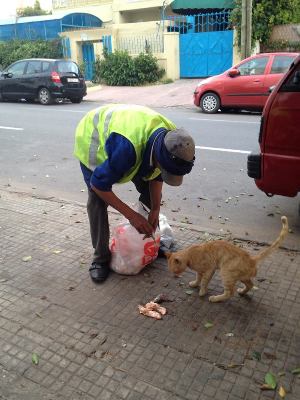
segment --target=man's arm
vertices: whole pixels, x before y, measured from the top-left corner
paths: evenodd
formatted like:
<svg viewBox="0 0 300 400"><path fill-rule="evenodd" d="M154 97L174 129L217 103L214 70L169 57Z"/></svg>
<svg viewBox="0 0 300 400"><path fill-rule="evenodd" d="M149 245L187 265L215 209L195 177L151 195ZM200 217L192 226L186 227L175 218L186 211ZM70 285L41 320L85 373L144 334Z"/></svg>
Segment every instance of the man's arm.
<svg viewBox="0 0 300 400"><path fill-rule="evenodd" d="M126 219L128 219L130 223L138 232L147 236L152 236L153 232L155 229L151 223L146 220L143 216L135 211L123 202L121 200L113 191L102 191L93 186L92 185L92 190L109 205L111 206L124 215Z"/></svg>
<svg viewBox="0 0 300 400"><path fill-rule="evenodd" d="M150 182L150 187L151 209L148 217L148 221L152 226L154 230L155 231L159 223L159 216L161 200L163 181L153 180L151 181Z"/></svg>

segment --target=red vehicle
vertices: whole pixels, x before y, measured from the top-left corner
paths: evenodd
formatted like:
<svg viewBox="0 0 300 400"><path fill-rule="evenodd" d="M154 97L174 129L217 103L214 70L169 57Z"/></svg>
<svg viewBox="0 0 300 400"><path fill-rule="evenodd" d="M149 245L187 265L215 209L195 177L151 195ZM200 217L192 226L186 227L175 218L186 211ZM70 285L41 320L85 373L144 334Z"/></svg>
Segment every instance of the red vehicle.
<svg viewBox="0 0 300 400"><path fill-rule="evenodd" d="M194 92L194 104L202 109L203 113L215 113L219 110L232 109L261 110L264 106L269 95L269 88L277 84L299 53L270 53L260 54L249 57L230 69L219 75L205 79L199 83Z"/></svg>
<svg viewBox="0 0 300 400"><path fill-rule="evenodd" d="M259 142L260 150L257 154L252 152L248 157L248 175L255 180L256 185L270 197L275 194L292 197L296 196L300 189L300 56L298 56L291 66L289 70L271 93L263 111L259 136Z"/></svg>

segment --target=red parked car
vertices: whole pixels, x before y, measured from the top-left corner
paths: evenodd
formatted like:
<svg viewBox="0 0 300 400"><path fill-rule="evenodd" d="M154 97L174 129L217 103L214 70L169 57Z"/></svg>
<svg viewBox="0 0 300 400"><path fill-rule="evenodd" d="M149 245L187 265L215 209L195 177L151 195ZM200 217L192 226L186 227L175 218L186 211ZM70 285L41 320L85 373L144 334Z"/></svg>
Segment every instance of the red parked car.
<svg viewBox="0 0 300 400"><path fill-rule="evenodd" d="M260 110L264 107L270 92L270 87L277 84L299 53L264 53L249 57L222 74L205 79L198 84L194 92L194 104L202 109L203 113L215 113L219 110L232 109Z"/></svg>
<svg viewBox="0 0 300 400"><path fill-rule="evenodd" d="M300 55L292 64L289 70L271 93L263 110L259 135L259 150L252 153L248 156L248 173L249 177L254 178L258 188L263 191L269 196L276 195L280 195L292 197L297 195L300 191Z"/></svg>

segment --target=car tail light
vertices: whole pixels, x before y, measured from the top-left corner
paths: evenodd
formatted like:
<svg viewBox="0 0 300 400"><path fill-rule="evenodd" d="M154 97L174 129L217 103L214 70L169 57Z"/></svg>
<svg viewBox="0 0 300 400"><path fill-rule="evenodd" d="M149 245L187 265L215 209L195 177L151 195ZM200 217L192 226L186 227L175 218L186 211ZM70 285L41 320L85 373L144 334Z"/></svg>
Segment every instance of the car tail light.
<svg viewBox="0 0 300 400"><path fill-rule="evenodd" d="M61 83L61 80L59 74L57 72L53 71L51 74L51 78L52 82L57 83Z"/></svg>

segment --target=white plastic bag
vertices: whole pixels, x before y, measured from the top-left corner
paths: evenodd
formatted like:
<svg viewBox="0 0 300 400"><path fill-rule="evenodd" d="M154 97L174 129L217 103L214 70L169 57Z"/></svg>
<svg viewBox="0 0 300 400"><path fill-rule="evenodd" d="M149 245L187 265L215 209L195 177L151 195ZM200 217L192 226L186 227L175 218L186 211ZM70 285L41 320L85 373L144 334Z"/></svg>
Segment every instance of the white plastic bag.
<svg viewBox="0 0 300 400"><path fill-rule="evenodd" d="M151 238L143 239L144 235L138 233L134 227L128 222L124 222L112 228L112 239L110 248L112 255L110 267L111 269L120 274L129 275L136 275L147 265L154 261L157 257L160 244L160 236L159 231L156 232L155 237L155 241Z"/></svg>
<svg viewBox="0 0 300 400"><path fill-rule="evenodd" d="M167 247L169 250L174 242L174 235L172 229L167 221L167 217L165 215L161 214L159 214L159 221L160 237L161 245Z"/></svg>
<svg viewBox="0 0 300 400"><path fill-rule="evenodd" d="M173 231L169 224L165 215L160 213L159 216L159 220L160 240L160 244L168 249L170 249L174 242L174 236ZM139 202L137 206L134 206L134 209L137 209L138 212L146 218L148 218L148 215L150 211L145 205L140 202Z"/></svg>

